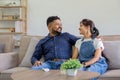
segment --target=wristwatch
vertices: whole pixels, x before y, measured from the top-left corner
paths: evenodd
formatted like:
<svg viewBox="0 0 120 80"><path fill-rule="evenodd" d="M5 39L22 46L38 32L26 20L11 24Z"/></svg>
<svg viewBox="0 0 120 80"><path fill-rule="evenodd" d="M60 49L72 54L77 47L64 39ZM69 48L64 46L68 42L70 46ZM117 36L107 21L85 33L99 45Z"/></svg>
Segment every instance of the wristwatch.
<svg viewBox="0 0 120 80"><path fill-rule="evenodd" d="M85 66L86 68L86 63L84 62L82 62L84 68Z"/></svg>

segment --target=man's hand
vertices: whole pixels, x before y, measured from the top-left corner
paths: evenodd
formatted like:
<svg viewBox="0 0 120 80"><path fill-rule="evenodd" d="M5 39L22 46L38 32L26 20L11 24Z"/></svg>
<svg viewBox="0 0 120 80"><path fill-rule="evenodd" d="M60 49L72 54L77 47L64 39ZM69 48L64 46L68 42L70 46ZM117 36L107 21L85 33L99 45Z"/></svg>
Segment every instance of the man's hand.
<svg viewBox="0 0 120 80"><path fill-rule="evenodd" d="M103 37L101 36L97 36L97 39L101 40L102 41L103 41Z"/></svg>
<svg viewBox="0 0 120 80"><path fill-rule="evenodd" d="M34 64L34 66L37 66L42 65L42 62L40 61L36 61Z"/></svg>

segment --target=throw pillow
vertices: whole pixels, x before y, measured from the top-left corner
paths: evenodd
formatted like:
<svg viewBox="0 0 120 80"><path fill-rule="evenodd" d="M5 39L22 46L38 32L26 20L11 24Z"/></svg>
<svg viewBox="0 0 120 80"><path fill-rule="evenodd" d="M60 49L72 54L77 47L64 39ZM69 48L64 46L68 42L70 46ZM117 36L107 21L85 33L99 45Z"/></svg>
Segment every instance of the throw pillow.
<svg viewBox="0 0 120 80"><path fill-rule="evenodd" d="M33 39L32 37L28 48L24 57L19 66L24 67L28 67L32 66L31 62L31 58L34 52L36 46L39 41L39 39L35 37L33 37Z"/></svg>
<svg viewBox="0 0 120 80"><path fill-rule="evenodd" d="M120 41L105 41L103 42L104 44L105 49L104 49L103 53L108 60L109 62L109 69L120 69L120 61L119 63L120 59Z"/></svg>
<svg viewBox="0 0 120 80"><path fill-rule="evenodd" d="M0 53L3 53L4 51L5 44L0 43Z"/></svg>

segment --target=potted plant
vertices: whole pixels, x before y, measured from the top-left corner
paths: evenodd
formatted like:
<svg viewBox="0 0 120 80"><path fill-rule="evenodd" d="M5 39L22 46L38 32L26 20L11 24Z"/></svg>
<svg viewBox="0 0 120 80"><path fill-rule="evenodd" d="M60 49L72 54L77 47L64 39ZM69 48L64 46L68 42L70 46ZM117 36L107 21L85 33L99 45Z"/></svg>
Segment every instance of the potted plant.
<svg viewBox="0 0 120 80"><path fill-rule="evenodd" d="M78 69L82 67L82 65L78 59L70 59L66 61L62 64L61 63L61 68L62 72L66 73L65 72L68 74L66 75L72 76L76 76L77 72Z"/></svg>

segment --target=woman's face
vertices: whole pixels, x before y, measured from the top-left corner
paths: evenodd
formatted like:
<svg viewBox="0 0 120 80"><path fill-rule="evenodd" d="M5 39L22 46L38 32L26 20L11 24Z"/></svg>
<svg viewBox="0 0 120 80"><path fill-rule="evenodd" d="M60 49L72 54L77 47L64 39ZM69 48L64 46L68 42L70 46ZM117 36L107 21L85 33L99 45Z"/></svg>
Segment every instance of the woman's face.
<svg viewBox="0 0 120 80"><path fill-rule="evenodd" d="M80 29L80 34L85 35L87 33L88 29L86 26L81 23L80 22L80 26L79 31Z"/></svg>

